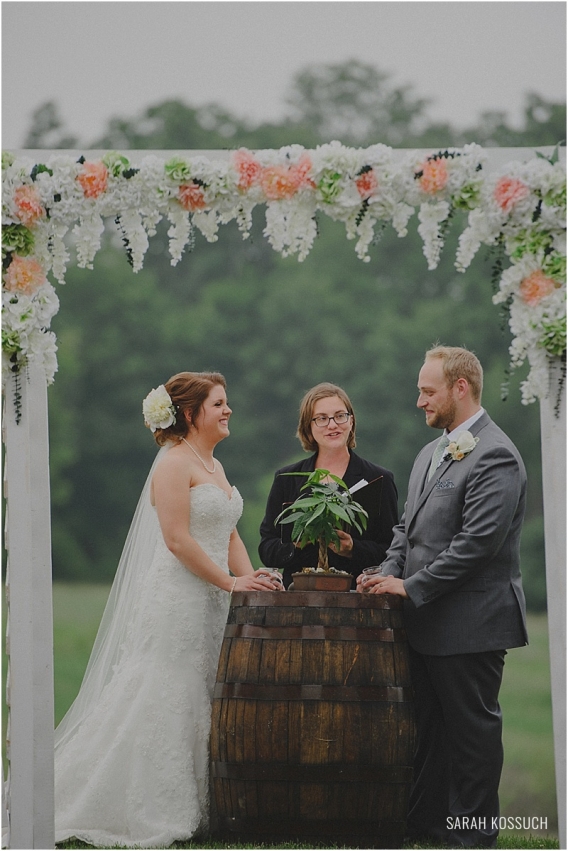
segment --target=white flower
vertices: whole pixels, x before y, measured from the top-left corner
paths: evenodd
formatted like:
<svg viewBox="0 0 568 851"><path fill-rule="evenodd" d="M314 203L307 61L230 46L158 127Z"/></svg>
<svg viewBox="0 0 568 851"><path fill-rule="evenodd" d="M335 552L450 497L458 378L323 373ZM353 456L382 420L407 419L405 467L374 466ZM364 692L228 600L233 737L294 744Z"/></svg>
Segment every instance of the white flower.
<svg viewBox="0 0 568 851"><path fill-rule="evenodd" d="M453 460L458 461L462 460L467 454L471 453L479 441L479 438L475 437L468 431L459 432L455 440L449 443L444 454L445 456L449 455Z"/></svg>
<svg viewBox="0 0 568 851"><path fill-rule="evenodd" d="M265 234L273 248L284 256L307 257L317 234L316 213L343 222L359 258L369 263L368 249L378 228L390 222L400 237L406 235L408 222L416 210L429 270L437 267L446 231L445 223L454 208L469 209L468 226L460 237L455 266L464 272L481 246L501 244L513 264L503 272L495 302L508 304L513 338L510 350L512 366L528 361L531 369L523 388L523 403L547 395L550 354L543 346L549 323L561 321L565 313L565 285L562 279L562 263L566 253L565 219L566 215L565 169L561 163L533 157L526 162L512 162L488 177L483 170L485 152L476 144L425 155L424 151L411 151L401 156L380 143L367 148L349 148L334 140L309 152L299 145L248 153L258 174L245 184L233 159L211 160L203 156L189 157L166 169L165 159L151 155L134 164L117 152L106 155L110 169L104 191L87 197L78 179L84 168L75 156L53 155L42 164L28 158L6 157L2 175L2 224L19 224L16 191L33 183L48 214L32 224L34 259L62 285L69 257L65 239L70 230L76 235L78 266L92 268L106 220L116 221L134 271L141 270L149 238L163 218L168 219L172 265L178 263L196 228L211 242L217 241L218 226L235 220L244 238L249 236L256 205L266 205ZM45 294L35 299L9 294L3 298L4 324L9 338L4 350L10 357L10 369L23 367L29 358L43 359L47 377L53 378L56 346L46 338L44 354L40 354L37 335L48 335L48 323L57 309L57 300ZM561 286L534 307L522 302L520 287L523 279L539 268ZM266 168L291 178L293 193L267 199L261 175ZM194 182L202 194L203 208L185 210L180 202L179 190L184 181Z"/></svg>
<svg viewBox="0 0 568 851"><path fill-rule="evenodd" d="M190 240L193 231L193 227L190 218L190 214L186 211L178 204L172 201L168 206L167 212L167 216L171 224L167 234L170 239L169 245L170 253L172 258L171 265L174 266L180 261L185 247Z"/></svg>
<svg viewBox="0 0 568 851"><path fill-rule="evenodd" d="M93 269L93 261L95 256L101 245L101 238L104 231L104 224L100 215L95 211L91 211L85 217L81 216L79 221L74 227L73 232L77 240L77 263L80 268L84 268Z"/></svg>
<svg viewBox="0 0 568 851"><path fill-rule="evenodd" d="M403 237L407 235L408 231L407 228L408 222L414 211L413 207L407 204L400 204L396 205L393 205L392 224L399 237Z"/></svg>
<svg viewBox="0 0 568 851"><path fill-rule="evenodd" d="M55 290L51 284L47 283L38 290L33 299L35 307L35 316L37 321L37 325L43 328L48 327L52 318L59 310L60 302Z"/></svg>
<svg viewBox="0 0 568 851"><path fill-rule="evenodd" d="M139 213L133 209L128 209L121 213L117 226L122 233L126 244L129 257L134 273L142 269L144 257L149 244L147 234L141 221Z"/></svg>
<svg viewBox="0 0 568 851"><path fill-rule="evenodd" d="M192 217L192 224L201 232L208 242L212 243L218 241L218 224L216 211L212 210L208 212L202 211L193 212Z"/></svg>
<svg viewBox="0 0 568 851"><path fill-rule="evenodd" d="M317 234L317 229L314 217L314 207L312 203L306 201L280 200L268 203L266 207L266 225L263 232L275 250L285 257L294 254L298 254L298 260L303 261L309 252Z"/></svg>
<svg viewBox="0 0 568 851"><path fill-rule="evenodd" d="M143 402L143 414L146 425L154 432L159 428L164 429L172 425L176 420L174 407L171 399L163 384L156 389L152 389Z"/></svg>
<svg viewBox="0 0 568 851"><path fill-rule="evenodd" d="M428 269L433 271L437 267L443 243L440 228L441 223L447 219L450 211L450 206L448 202L443 200L435 202L429 202L423 203L420 207L418 216L420 221L418 231L423 240L423 252L428 262Z"/></svg>

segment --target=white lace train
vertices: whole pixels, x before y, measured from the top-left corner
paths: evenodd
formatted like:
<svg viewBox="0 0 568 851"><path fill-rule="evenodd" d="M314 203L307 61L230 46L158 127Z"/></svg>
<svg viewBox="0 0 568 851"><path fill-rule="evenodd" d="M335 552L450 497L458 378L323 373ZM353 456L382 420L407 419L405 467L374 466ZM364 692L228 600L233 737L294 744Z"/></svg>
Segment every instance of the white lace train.
<svg viewBox="0 0 568 851"><path fill-rule="evenodd" d="M121 659L99 699L77 730L56 748L56 842L74 836L97 847L105 845L138 846L148 848L191 837L207 829L209 804L208 778L210 714L211 698L230 596L191 573L169 552L159 533L154 557L136 614L128 628ZM231 498L214 484L203 484L191 489L191 534L218 565L228 571L228 539L242 512L242 498L234 487Z"/></svg>

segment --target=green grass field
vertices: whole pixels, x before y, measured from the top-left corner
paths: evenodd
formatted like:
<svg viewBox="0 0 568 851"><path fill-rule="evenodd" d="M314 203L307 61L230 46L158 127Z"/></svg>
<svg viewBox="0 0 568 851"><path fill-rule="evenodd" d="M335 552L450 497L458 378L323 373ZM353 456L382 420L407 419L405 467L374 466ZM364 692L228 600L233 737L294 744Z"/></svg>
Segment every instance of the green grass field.
<svg viewBox="0 0 568 851"><path fill-rule="evenodd" d="M499 839L499 848L558 848L555 838L557 824L551 710L547 623L545 615L531 615L529 619L530 646L509 651L506 661L501 697L504 720L505 762L500 792L502 816L511 817L535 817L547 819L547 830L523 838L518 831L503 831ZM55 583L54 590L55 714L57 723L63 716L78 690L108 593L107 586ZM227 847L214 843L205 845L188 844L182 847L218 848Z"/></svg>

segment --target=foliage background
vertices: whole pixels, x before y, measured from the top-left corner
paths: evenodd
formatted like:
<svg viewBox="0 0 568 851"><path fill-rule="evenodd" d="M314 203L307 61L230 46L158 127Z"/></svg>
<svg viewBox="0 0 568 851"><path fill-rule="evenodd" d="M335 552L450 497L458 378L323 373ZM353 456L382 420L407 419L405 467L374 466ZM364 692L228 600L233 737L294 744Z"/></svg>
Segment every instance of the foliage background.
<svg viewBox="0 0 568 851"><path fill-rule="evenodd" d="M321 220L319 238L305 262L278 256L262 237L262 216L257 216L251 240L244 242L234 226L223 227L217 244L209 246L198 233L194 249L173 269L170 264L164 228L152 239L143 271L133 276L117 236L110 231L92 271L70 269L60 311L52 323L59 340L59 374L49 391L54 577L69 581L107 582L112 578L135 504L156 448L142 424L141 401L148 391L177 371L217 369L226 375L232 409L231 437L218 447L218 456L246 501L240 531L257 567L258 530L274 469L303 455L295 435L299 402L306 389L323 380L340 384L350 394L358 419L358 453L395 471L402 511L408 476L415 454L433 436L416 407L416 377L426 349L436 341L472 348L485 367L484 407L520 448L529 475L529 500L522 547L523 577L530 609L545 609L545 593L539 418L538 405L520 405L520 373L512 376L508 401L501 401L501 386L507 378L509 336L505 318L491 302L494 258L481 253L463 276L454 270L455 249L463 221L454 220L438 270L429 273L413 219L404 241L387 227L366 265L357 259L339 224ZM415 97L409 87L394 89L387 74L357 61L340 65L308 67L295 78L290 91L291 116L278 124L249 125L215 106L196 110L177 100L151 106L140 116L111 121L103 138L93 141L92 148L174 150L278 147L295 142L311 147L337 137L343 144L364 146L380 141L398 147L446 147L474 141L487 146L530 146L555 144L565 136L565 107L527 94L524 128L512 129L498 112L481 115L477 126L462 132L427 121L426 104ZM25 148L72 148L77 140L59 122L56 105L48 102L35 113Z"/></svg>

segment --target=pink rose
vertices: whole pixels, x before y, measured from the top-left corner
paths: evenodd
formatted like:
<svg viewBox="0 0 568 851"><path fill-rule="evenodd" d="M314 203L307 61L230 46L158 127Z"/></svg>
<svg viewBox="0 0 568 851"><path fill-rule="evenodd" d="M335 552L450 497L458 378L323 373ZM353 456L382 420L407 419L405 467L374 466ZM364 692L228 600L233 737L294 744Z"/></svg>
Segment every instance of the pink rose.
<svg viewBox="0 0 568 851"><path fill-rule="evenodd" d="M46 281L45 273L41 265L35 260L31 258L23 258L17 255L14 255L10 264L4 275L4 284L6 289L12 292L25 294L29 296L33 295Z"/></svg>
<svg viewBox="0 0 568 851"><path fill-rule="evenodd" d="M185 210L192 211L196 211L204 209L206 205L203 188L199 184L192 182L188 184L184 184L179 187L179 200L181 205Z"/></svg>
<svg viewBox="0 0 568 851"><path fill-rule="evenodd" d="M85 197L92 198L96 198L106 191L108 178L108 171L106 166L101 162L84 162L82 168L82 172L76 177L82 187Z"/></svg>
<svg viewBox="0 0 568 851"><path fill-rule="evenodd" d="M253 156L250 152L245 149L240 149L233 154L233 163L239 174L240 178L237 186L244 191L259 182L262 170L262 166Z"/></svg>
<svg viewBox="0 0 568 851"><path fill-rule="evenodd" d="M14 192L14 200L17 210L16 214L19 219L25 226L30 227L36 220L45 216L45 210L41 202L39 194L35 186L28 185L24 185L17 188Z"/></svg>
<svg viewBox="0 0 568 851"><path fill-rule="evenodd" d="M378 187L378 181L375 173L373 169L369 169L356 178L355 182L359 193L362 199L366 200L372 195Z"/></svg>
<svg viewBox="0 0 568 851"><path fill-rule="evenodd" d="M504 212L509 213L515 204L529 195L530 191L528 187L521 181L515 178L503 177L496 184L493 195L495 200Z"/></svg>
<svg viewBox="0 0 568 851"><path fill-rule="evenodd" d="M536 270L521 282L520 289L521 299L530 306L535 307L545 297L551 294L558 286L554 280L545 276L542 270Z"/></svg>
<svg viewBox="0 0 568 851"><path fill-rule="evenodd" d="M428 194L433 195L440 191L446 186L448 179L448 172L445 158L427 160L419 169L422 173L419 179L421 189Z"/></svg>

